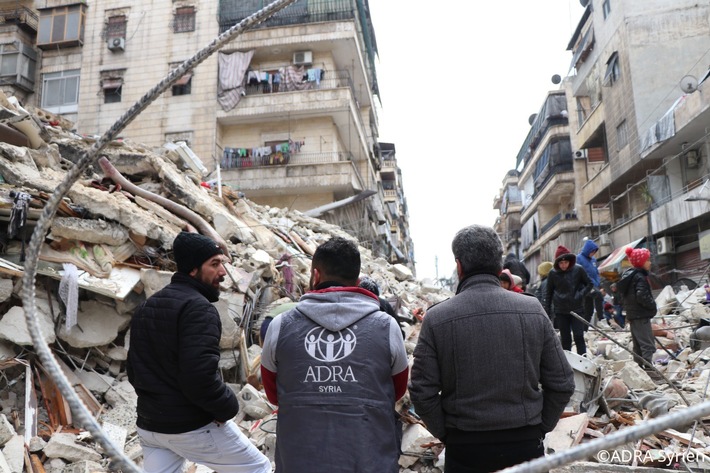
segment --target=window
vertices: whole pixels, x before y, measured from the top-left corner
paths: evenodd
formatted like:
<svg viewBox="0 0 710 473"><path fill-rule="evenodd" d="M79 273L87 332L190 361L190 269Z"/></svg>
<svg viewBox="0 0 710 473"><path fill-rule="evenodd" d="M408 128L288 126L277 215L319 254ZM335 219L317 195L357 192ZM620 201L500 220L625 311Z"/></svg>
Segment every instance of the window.
<svg viewBox="0 0 710 473"><path fill-rule="evenodd" d="M31 47L18 41L15 41L10 43L0 44L0 76L3 84L16 86L33 93L35 80L37 54Z"/></svg>
<svg viewBox="0 0 710 473"><path fill-rule="evenodd" d="M617 149L620 150L624 148L628 143L628 139L627 124L625 120L618 125L616 129L617 141Z"/></svg>
<svg viewBox="0 0 710 473"><path fill-rule="evenodd" d="M116 38L126 38L127 23L127 19L125 15L118 15L116 16L112 16L108 18L106 33L106 39L109 40Z"/></svg>
<svg viewBox="0 0 710 473"><path fill-rule="evenodd" d="M37 39L37 45L40 47L64 45L67 46L74 46L79 45L83 42L85 19L85 5L72 5L70 6L58 7L41 11Z"/></svg>
<svg viewBox="0 0 710 473"><path fill-rule="evenodd" d="M122 92L122 87L125 79L123 78L125 70L113 70L111 71L103 71L101 74L101 85L104 96L104 103L114 103L121 102Z"/></svg>
<svg viewBox="0 0 710 473"><path fill-rule="evenodd" d="M59 72L42 74L42 96L41 107L49 112L58 114L67 113L73 113L78 111L79 81L80 69Z"/></svg>
<svg viewBox="0 0 710 473"><path fill-rule="evenodd" d="M602 3L603 18L606 19L609 15L611 10L610 5L610 0L604 0L603 5Z"/></svg>
<svg viewBox="0 0 710 473"><path fill-rule="evenodd" d="M191 95L191 81L193 73L192 72L188 72L175 82L172 87L172 96ZM171 70L179 66L182 63L171 64Z"/></svg>
<svg viewBox="0 0 710 473"><path fill-rule="evenodd" d="M173 25L174 33L190 32L195 30L195 7L181 7L176 9L174 17L174 23Z"/></svg>
<svg viewBox="0 0 710 473"><path fill-rule="evenodd" d="M603 82L603 86L611 86L619 80L621 72L619 63L618 58L618 53L615 51L609 58L607 62L607 67L604 78Z"/></svg>

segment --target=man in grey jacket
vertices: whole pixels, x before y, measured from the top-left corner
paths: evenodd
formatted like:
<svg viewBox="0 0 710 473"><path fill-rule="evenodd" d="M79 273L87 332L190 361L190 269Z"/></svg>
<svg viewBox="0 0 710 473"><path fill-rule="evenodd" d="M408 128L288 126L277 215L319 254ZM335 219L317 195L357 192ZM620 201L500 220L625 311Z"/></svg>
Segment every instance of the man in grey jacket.
<svg viewBox="0 0 710 473"><path fill-rule="evenodd" d="M502 268L502 244L494 230L486 226L473 225L459 231L453 240L452 247L460 283L453 298L431 307L424 318L414 357L409 393L417 413L424 421L429 431L446 445L446 473L495 471L544 455L542 441L545 434L554 428L574 390L573 373L547 315L537 299L505 290L499 285L498 276Z"/></svg>

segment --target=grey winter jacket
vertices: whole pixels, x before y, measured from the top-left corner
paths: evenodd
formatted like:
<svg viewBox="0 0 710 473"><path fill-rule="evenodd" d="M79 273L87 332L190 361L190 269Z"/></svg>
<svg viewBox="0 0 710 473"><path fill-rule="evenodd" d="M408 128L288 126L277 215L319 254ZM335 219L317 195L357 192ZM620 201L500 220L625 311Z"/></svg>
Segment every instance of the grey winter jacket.
<svg viewBox="0 0 710 473"><path fill-rule="evenodd" d="M424 319L415 351L409 393L417 413L425 422L429 431L444 442L449 429L467 432L477 432L512 429L539 425L546 433L554 428L574 390L573 373L549 319L537 299L502 289L495 275L481 274L464 279L454 297L430 308Z"/></svg>
<svg viewBox="0 0 710 473"><path fill-rule="evenodd" d="M352 291L357 288L338 287L304 294L295 308L275 317L268 329L262 353L262 366L276 374L279 412L277 425L276 470L280 473L382 472L398 473L400 427L395 418L395 392L392 376L407 370L408 362L399 325L391 316L381 311L379 302L375 297Z"/></svg>
<svg viewBox="0 0 710 473"><path fill-rule="evenodd" d="M656 303L651 291L650 285L647 279L648 272L640 268L630 268L623 273L621 278L617 283L617 290L623 294L624 307L627 320L649 319L655 316L657 312L657 308Z"/></svg>

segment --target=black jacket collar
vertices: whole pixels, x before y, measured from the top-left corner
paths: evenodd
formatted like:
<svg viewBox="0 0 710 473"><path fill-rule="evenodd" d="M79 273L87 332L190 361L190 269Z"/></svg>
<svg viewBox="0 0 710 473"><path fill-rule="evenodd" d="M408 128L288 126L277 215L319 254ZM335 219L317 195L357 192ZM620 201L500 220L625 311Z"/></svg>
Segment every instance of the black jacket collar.
<svg viewBox="0 0 710 473"><path fill-rule="evenodd" d="M200 293L211 302L217 302L219 299L219 290L218 290L211 286L203 283L193 277L183 273L177 272L172 276L171 283L185 284L192 287Z"/></svg>

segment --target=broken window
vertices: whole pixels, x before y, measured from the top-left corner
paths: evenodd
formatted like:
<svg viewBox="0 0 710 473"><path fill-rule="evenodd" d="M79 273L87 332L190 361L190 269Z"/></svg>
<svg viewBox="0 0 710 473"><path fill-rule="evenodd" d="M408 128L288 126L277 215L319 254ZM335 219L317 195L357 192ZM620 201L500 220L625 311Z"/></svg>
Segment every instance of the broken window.
<svg viewBox="0 0 710 473"><path fill-rule="evenodd" d="M78 112L78 106L79 87L80 75L80 69L49 73L42 74L42 90L41 107L49 112L58 114Z"/></svg>
<svg viewBox="0 0 710 473"><path fill-rule="evenodd" d="M125 71L123 70L115 70L111 71L105 71L101 73L101 86L104 96L104 103L114 103L121 102L122 92L122 88L124 81L123 75Z"/></svg>
<svg viewBox="0 0 710 473"><path fill-rule="evenodd" d="M126 35L127 27L127 19L125 15L116 15L108 18L106 30L106 36L107 40L116 39L125 39Z"/></svg>
<svg viewBox="0 0 710 473"><path fill-rule="evenodd" d="M85 23L85 5L81 4L79 5L63 6L40 11L39 25L37 37L37 44L39 47L48 46L74 46L83 42Z"/></svg>
<svg viewBox="0 0 710 473"><path fill-rule="evenodd" d="M607 62L607 67L604 78L603 82L603 86L610 86L617 82L620 77L620 72L621 74L618 58L618 52L615 51L609 58Z"/></svg>
<svg viewBox="0 0 710 473"><path fill-rule="evenodd" d="M195 16L195 8L191 6L189 7L183 7L177 8L175 12L173 25L174 33L190 32L195 31Z"/></svg>
<svg viewBox="0 0 710 473"><path fill-rule="evenodd" d="M172 95L174 96L191 95L191 83L193 72L188 72L178 79L172 86ZM182 63L171 64L171 70L176 68Z"/></svg>

